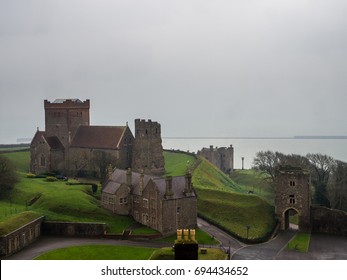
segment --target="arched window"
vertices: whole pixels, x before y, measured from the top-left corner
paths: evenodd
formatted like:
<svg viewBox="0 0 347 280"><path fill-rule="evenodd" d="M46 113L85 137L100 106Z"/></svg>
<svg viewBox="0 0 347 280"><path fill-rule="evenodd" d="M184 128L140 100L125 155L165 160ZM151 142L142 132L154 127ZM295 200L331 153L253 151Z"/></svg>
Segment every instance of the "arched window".
<svg viewBox="0 0 347 280"><path fill-rule="evenodd" d="M46 160L44 155L41 155L40 162L40 166L46 166Z"/></svg>

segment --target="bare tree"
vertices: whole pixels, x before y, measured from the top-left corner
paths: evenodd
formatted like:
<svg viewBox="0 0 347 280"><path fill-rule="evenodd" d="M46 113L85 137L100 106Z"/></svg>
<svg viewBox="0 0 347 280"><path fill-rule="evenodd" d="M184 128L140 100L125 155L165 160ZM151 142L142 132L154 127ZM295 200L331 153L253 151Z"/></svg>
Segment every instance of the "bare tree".
<svg viewBox="0 0 347 280"><path fill-rule="evenodd" d="M329 178L327 189L327 192L330 203L330 206L333 208L342 210L347 211L347 163L339 161L336 161L336 163Z"/></svg>
<svg viewBox="0 0 347 280"><path fill-rule="evenodd" d="M92 160L95 167L98 171L101 181L105 180L106 177L108 172L108 169L110 165L114 167L116 164L116 158L109 153L102 151L95 151Z"/></svg>
<svg viewBox="0 0 347 280"><path fill-rule="evenodd" d="M310 163L311 179L315 190L314 193L314 202L318 204L330 207L330 204L327 191L327 187L329 179L336 162L332 157L326 155L318 154L307 154L306 156Z"/></svg>
<svg viewBox="0 0 347 280"><path fill-rule="evenodd" d="M281 165L281 159L283 159L284 155L278 152L266 151L261 151L256 154L256 156L253 161L253 168L264 173L268 175L272 181L273 182L274 181L275 173L276 168L280 165Z"/></svg>

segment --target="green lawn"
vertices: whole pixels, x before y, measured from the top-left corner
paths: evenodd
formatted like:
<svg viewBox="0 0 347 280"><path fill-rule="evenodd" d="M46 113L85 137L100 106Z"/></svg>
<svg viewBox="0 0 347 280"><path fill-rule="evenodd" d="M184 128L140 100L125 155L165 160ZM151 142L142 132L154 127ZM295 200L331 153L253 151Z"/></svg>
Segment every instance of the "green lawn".
<svg viewBox="0 0 347 280"><path fill-rule="evenodd" d="M5 235L17 229L40 217L38 213L30 211L25 211L27 212L22 212L18 214L16 214L5 220L0 222L0 235Z"/></svg>
<svg viewBox="0 0 347 280"><path fill-rule="evenodd" d="M151 248L137 247L121 246L107 245L88 245L84 246L74 246L66 248L57 249L43 254L36 258L36 260L148 260L155 250L156 249Z"/></svg>
<svg viewBox="0 0 347 280"><path fill-rule="evenodd" d="M207 248L207 253L202 255L199 249L198 259L201 260L226 260L227 256L224 252L219 249L213 248ZM157 249L153 254L150 259L153 260L174 260L174 251L170 248L160 248L162 249Z"/></svg>
<svg viewBox="0 0 347 280"><path fill-rule="evenodd" d="M304 252L304 253L308 252L310 242L310 238L311 234L310 233L298 232L290 242L289 241L288 248L290 250L296 250L300 252Z"/></svg>
<svg viewBox="0 0 347 280"><path fill-rule="evenodd" d="M193 165L196 160L196 159L193 155L189 155L184 153L179 153L164 151L165 167L166 171L166 175L171 176L181 176L186 174L188 168Z"/></svg>

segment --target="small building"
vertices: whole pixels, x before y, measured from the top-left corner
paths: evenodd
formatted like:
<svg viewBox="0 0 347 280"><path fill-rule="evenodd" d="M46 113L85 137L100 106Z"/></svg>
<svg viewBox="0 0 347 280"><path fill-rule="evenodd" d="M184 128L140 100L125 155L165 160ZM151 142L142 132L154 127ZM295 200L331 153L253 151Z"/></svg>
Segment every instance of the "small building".
<svg viewBox="0 0 347 280"><path fill-rule="evenodd" d="M233 172L234 168L234 150L232 144L228 147L216 147L214 148L212 144L209 148L202 148L197 154L198 156L202 156L225 173L227 174L231 174Z"/></svg>
<svg viewBox="0 0 347 280"><path fill-rule="evenodd" d="M162 178L149 176L143 173L133 172L130 169L126 170L115 169L110 175L108 180L104 185L102 191L101 200L102 206L116 214L125 215L130 215L138 222L148 226L160 232L163 236L167 236L176 233L177 228L194 228L197 223L197 197L192 185L191 174L189 173L184 176Z"/></svg>
<svg viewBox="0 0 347 280"><path fill-rule="evenodd" d="M7 234L0 236L0 256L7 257L21 250L25 247L36 241L41 234L41 227L44 217L37 218L26 224L12 231Z"/></svg>

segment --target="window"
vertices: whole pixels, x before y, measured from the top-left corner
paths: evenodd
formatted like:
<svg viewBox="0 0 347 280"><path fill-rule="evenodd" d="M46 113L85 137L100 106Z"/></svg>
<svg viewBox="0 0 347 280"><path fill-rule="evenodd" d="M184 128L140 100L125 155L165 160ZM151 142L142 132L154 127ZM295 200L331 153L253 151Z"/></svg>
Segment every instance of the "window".
<svg viewBox="0 0 347 280"><path fill-rule="evenodd" d="M176 209L177 214L179 214L181 209L180 207L177 207L177 211Z"/></svg>
<svg viewBox="0 0 347 280"><path fill-rule="evenodd" d="M127 198L125 197L121 198L119 200L120 205L121 204L127 204Z"/></svg>
<svg viewBox="0 0 347 280"><path fill-rule="evenodd" d="M143 206L144 208L148 208L148 199L145 199L144 197L143 202Z"/></svg>
<svg viewBox="0 0 347 280"><path fill-rule="evenodd" d="M289 182L290 187L291 186L295 186L296 184L296 182L292 180Z"/></svg>
<svg viewBox="0 0 347 280"><path fill-rule="evenodd" d="M291 204L295 204L295 196L294 195L290 195L289 198L289 203Z"/></svg>
<svg viewBox="0 0 347 280"><path fill-rule="evenodd" d="M46 166L46 162L45 157L44 155L41 155L40 162L40 166L44 166L42 167Z"/></svg>
<svg viewBox="0 0 347 280"><path fill-rule="evenodd" d="M148 224L148 214L142 214L142 223L146 225Z"/></svg>
<svg viewBox="0 0 347 280"><path fill-rule="evenodd" d="M139 212L138 211L134 211L135 220L139 221Z"/></svg>

